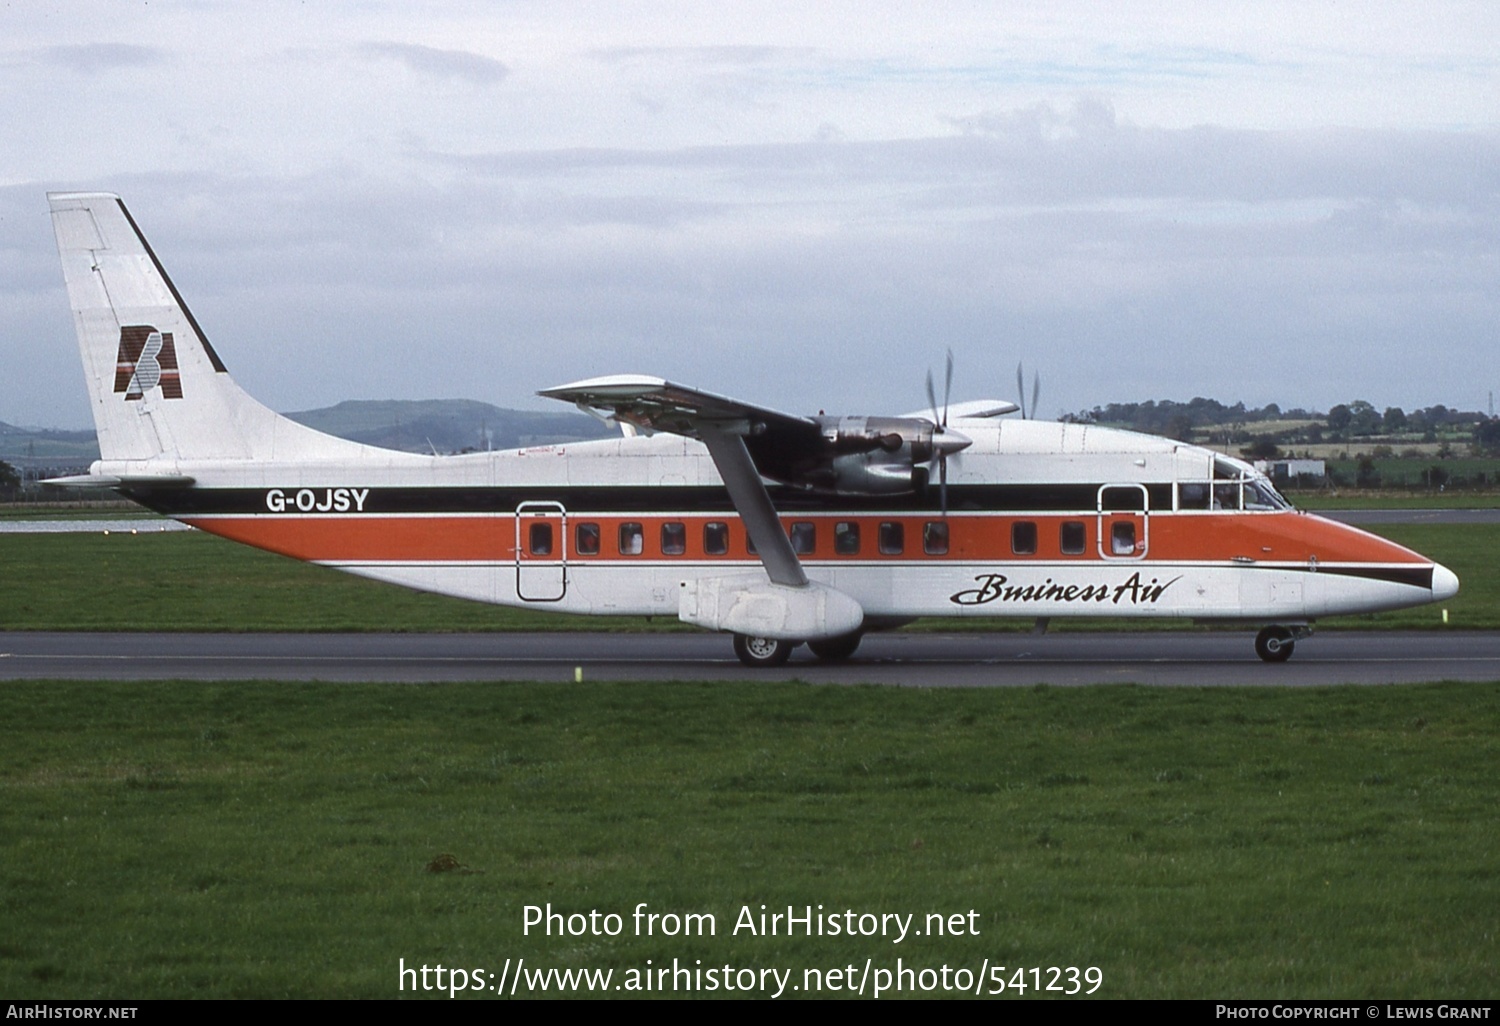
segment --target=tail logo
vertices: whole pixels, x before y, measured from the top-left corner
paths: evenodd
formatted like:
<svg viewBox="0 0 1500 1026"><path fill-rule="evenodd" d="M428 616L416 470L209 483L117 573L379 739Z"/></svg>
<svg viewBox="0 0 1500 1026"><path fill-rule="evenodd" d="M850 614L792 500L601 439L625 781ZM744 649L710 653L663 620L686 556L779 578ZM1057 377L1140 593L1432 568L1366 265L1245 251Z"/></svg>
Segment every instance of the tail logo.
<svg viewBox="0 0 1500 1026"><path fill-rule="evenodd" d="M123 393L126 400L139 400L151 389L160 386L164 399L175 399L183 397L180 375L172 332L164 333L150 325L122 326L118 351L114 392Z"/></svg>

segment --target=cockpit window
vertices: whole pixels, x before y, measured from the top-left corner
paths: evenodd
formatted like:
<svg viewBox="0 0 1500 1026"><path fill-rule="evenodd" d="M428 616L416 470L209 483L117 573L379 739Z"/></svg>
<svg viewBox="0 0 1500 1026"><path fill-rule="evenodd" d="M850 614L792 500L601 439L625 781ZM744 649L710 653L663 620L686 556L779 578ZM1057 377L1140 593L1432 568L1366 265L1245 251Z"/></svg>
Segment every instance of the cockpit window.
<svg viewBox="0 0 1500 1026"><path fill-rule="evenodd" d="M1289 502L1279 494L1266 476L1244 463L1224 457L1214 459L1211 508L1217 510L1281 511L1293 509ZM1179 485L1179 509L1190 508L1189 492L1198 486L1184 483Z"/></svg>
<svg viewBox="0 0 1500 1026"><path fill-rule="evenodd" d="M1274 487L1267 479L1257 477L1246 481L1244 495L1245 509L1250 510L1290 510L1292 506Z"/></svg>
<svg viewBox="0 0 1500 1026"><path fill-rule="evenodd" d="M1213 492L1212 509L1217 510L1240 510L1240 486L1238 482L1220 482L1213 484Z"/></svg>
<svg viewBox="0 0 1500 1026"><path fill-rule="evenodd" d="M1243 472L1241 468L1226 458L1219 457L1214 460L1214 478L1221 480L1237 480L1242 476Z"/></svg>

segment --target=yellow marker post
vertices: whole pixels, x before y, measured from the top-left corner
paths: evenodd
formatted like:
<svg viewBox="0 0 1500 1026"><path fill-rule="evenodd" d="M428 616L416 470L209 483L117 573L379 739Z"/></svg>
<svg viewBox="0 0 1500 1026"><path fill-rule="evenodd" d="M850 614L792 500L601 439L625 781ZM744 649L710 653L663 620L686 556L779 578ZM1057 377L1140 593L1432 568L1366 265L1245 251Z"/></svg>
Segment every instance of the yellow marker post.
<svg viewBox="0 0 1500 1026"><path fill-rule="evenodd" d="M575 683L582 683L583 679L583 671L581 666L575 666ZM1445 620L1446 618L1446 610L1445 612Z"/></svg>

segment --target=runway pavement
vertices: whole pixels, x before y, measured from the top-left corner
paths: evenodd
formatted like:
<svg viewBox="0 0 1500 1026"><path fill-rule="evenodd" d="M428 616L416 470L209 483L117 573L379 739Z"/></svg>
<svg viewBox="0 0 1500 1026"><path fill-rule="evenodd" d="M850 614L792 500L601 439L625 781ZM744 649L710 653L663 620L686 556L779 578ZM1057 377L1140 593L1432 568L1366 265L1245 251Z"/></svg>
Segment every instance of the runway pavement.
<svg viewBox="0 0 1500 1026"><path fill-rule="evenodd" d="M1265 665L1254 656L1251 632L996 634L900 633L867 637L854 659L842 664L819 663L800 647L789 664L774 670L750 670L734 660L728 636L696 633L656 634L546 633L437 635L431 634L242 634L0 633L0 680L59 678L114 681L169 678L203 680L255 679L342 682L508 681L525 680L572 682L580 669L584 680L683 680L734 681L803 680L813 683L964 687L1134 683L1171 686L1380 684L1445 680L1500 681L1500 633L1446 631L1393 633L1324 631L1300 642L1287 664Z"/></svg>
<svg viewBox="0 0 1500 1026"><path fill-rule="evenodd" d="M1354 525L1373 526L1392 524L1491 524L1500 523L1500 509L1488 508L1469 509L1382 509L1314 511L1318 516Z"/></svg>

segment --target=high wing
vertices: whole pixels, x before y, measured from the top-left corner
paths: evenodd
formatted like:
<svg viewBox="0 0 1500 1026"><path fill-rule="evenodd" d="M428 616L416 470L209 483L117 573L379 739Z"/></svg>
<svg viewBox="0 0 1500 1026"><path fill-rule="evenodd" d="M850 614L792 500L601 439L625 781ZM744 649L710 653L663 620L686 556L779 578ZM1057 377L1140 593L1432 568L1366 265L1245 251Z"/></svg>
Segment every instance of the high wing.
<svg viewBox="0 0 1500 1026"><path fill-rule="evenodd" d="M539 391L542 396L573 402L586 412L608 411L614 419L648 432L660 431L701 439L699 425L710 424L723 431L765 442L755 448L772 452L813 454L823 449L821 426L812 418L796 416L654 377L639 375L613 375L585 380ZM767 470L766 476L779 479L778 475Z"/></svg>
<svg viewBox="0 0 1500 1026"><path fill-rule="evenodd" d="M708 435L728 435L740 438L759 476L783 485L839 495L902 494L921 490L926 485L928 465L971 444L967 437L921 416L887 417L797 416L650 376L621 375L595 378L542 390L540 395L572 402L597 416L606 411L613 419L646 431L662 431L699 439L712 446ZM982 417L1005 411L1004 404L988 402L972 404Z"/></svg>

